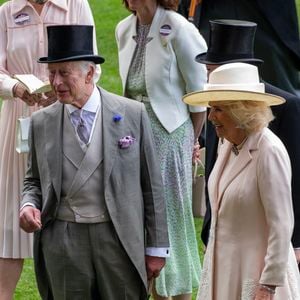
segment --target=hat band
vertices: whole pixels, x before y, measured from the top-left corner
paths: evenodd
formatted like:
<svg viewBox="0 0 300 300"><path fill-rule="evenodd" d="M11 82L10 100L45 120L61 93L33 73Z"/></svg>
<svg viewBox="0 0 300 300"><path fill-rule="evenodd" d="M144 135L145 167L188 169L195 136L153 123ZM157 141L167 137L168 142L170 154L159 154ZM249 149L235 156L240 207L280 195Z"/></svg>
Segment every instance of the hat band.
<svg viewBox="0 0 300 300"><path fill-rule="evenodd" d="M208 84L204 84L203 90L207 91L212 90L233 90L238 91L236 90L243 91L247 91L261 93L265 93L265 87L264 83L243 84L214 84L206 83Z"/></svg>
<svg viewBox="0 0 300 300"><path fill-rule="evenodd" d="M224 52L221 56L220 53L207 52L206 55L206 60L219 62L226 61L234 60L247 59L254 59L253 54L245 53L236 54L238 53L230 54L224 54Z"/></svg>
<svg viewBox="0 0 300 300"><path fill-rule="evenodd" d="M84 51L53 51L49 52L48 58L55 59L59 59L78 56L90 55L94 55L93 51L86 50Z"/></svg>

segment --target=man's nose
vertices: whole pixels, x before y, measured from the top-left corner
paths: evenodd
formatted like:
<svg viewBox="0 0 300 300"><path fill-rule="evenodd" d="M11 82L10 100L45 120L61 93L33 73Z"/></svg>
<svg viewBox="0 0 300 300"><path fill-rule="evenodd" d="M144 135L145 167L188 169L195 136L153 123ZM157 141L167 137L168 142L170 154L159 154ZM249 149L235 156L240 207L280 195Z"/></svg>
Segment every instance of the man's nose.
<svg viewBox="0 0 300 300"><path fill-rule="evenodd" d="M59 73L55 73L57 74L53 74L52 77L52 84L53 86L57 86L62 83L61 76L60 77Z"/></svg>

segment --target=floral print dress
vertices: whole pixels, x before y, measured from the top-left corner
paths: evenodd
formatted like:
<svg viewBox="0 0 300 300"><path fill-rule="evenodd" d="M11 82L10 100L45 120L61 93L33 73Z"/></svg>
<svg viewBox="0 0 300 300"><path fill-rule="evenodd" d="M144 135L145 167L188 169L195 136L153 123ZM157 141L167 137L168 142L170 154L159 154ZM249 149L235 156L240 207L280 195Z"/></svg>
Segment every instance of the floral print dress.
<svg viewBox="0 0 300 300"><path fill-rule="evenodd" d="M137 35L135 38L137 44L129 70L126 86L126 96L144 102L151 124L161 168L167 212L167 216L170 246L170 257L167 258L165 266L156 280L156 289L158 294L165 297L191 293L193 289L198 287L201 268L192 211L192 151L194 140L194 135L193 126L191 120L189 119L177 129L170 133L164 128L156 116L147 97L147 92L145 80L145 57L146 45L151 40L147 36L151 25L138 25Z"/></svg>

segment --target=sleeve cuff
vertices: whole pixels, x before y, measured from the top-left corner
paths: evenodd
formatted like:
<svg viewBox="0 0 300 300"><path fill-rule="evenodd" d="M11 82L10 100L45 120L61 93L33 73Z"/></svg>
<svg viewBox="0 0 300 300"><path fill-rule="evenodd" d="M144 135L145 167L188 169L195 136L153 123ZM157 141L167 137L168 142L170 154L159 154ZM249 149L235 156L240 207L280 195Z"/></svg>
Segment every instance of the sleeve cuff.
<svg viewBox="0 0 300 300"><path fill-rule="evenodd" d="M13 88L19 81L10 77L6 76L5 77L2 81L1 92L1 96L4 98L8 98L6 97L13 98Z"/></svg>
<svg viewBox="0 0 300 300"><path fill-rule="evenodd" d="M189 105L189 111L192 113L204 112L206 111L206 107L196 106Z"/></svg>
<svg viewBox="0 0 300 300"><path fill-rule="evenodd" d="M170 252L169 248L155 247L147 247L146 250L146 255L160 257L168 257L170 256Z"/></svg>
<svg viewBox="0 0 300 300"><path fill-rule="evenodd" d="M36 208L34 204L30 202L26 202L21 206L20 210L21 210L26 206L30 206Z"/></svg>

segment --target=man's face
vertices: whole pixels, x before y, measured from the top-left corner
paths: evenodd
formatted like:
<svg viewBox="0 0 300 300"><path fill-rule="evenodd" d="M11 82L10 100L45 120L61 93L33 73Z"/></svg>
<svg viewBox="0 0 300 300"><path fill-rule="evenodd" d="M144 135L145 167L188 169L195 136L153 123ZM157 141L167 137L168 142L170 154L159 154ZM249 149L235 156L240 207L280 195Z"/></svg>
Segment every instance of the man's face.
<svg viewBox="0 0 300 300"><path fill-rule="evenodd" d="M213 71L221 65L207 64L206 63L207 73L208 77L212 71Z"/></svg>
<svg viewBox="0 0 300 300"><path fill-rule="evenodd" d="M49 76L49 80L56 95L59 101L64 104L72 104L77 107L82 107L87 100L90 94L90 81L92 80L91 75L92 71L84 72L80 66L80 62L63 62L59 63L52 63L48 64Z"/></svg>

